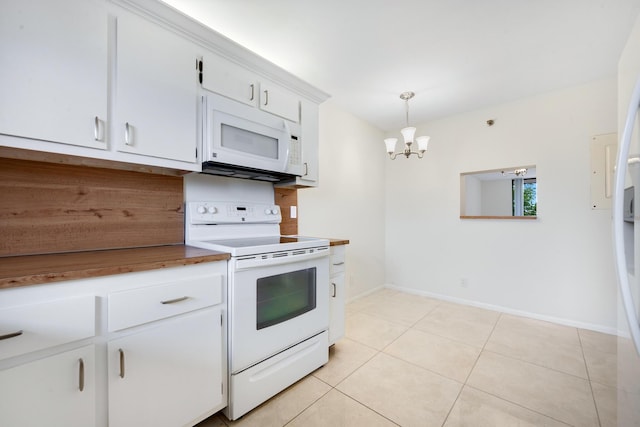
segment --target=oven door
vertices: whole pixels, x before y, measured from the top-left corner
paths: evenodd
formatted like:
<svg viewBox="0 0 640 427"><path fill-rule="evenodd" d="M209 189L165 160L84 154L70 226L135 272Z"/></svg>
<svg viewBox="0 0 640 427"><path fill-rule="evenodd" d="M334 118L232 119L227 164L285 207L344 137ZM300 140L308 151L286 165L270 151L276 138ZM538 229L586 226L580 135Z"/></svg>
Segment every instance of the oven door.
<svg viewBox="0 0 640 427"><path fill-rule="evenodd" d="M296 344L328 329L329 317L329 253L328 248L301 255L291 255L261 260L259 255L252 259L239 259L231 261L229 274L230 282L229 296L230 304L229 313L231 374L235 374Z"/></svg>

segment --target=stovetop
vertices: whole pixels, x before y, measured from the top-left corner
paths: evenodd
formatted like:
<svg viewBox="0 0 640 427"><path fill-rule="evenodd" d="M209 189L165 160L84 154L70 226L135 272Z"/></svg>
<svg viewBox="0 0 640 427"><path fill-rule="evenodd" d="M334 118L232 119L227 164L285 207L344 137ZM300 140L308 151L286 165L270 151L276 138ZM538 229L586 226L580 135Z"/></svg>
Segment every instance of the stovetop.
<svg viewBox="0 0 640 427"><path fill-rule="evenodd" d="M278 205L236 202L204 201L202 202L189 202L186 206L186 218L185 241L188 245L230 253L234 257L238 256L251 255L329 246L328 239L300 236L280 236L279 224L281 220L281 213Z"/></svg>
<svg viewBox="0 0 640 427"><path fill-rule="evenodd" d="M329 239L327 239L299 236L260 236L258 237L230 238L219 240L189 240L187 244L198 247L230 253L233 257L277 252L290 251L319 247L329 247Z"/></svg>

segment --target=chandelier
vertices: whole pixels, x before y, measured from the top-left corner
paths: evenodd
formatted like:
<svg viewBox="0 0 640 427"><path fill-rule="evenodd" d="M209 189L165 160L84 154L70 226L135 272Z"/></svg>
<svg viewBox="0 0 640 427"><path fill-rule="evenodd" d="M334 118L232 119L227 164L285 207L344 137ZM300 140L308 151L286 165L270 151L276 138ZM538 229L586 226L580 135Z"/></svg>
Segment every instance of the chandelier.
<svg viewBox="0 0 640 427"><path fill-rule="evenodd" d="M418 151L412 151L412 147L416 130L416 127L409 127L409 108L408 101L416 95L412 91L400 93L400 98L405 101L406 127L400 130L404 140L404 151L395 152L396 146L398 139L396 138L388 138L384 140L387 152L392 160L401 154L408 158L414 154L421 159L427 148L430 137L428 136L420 136L414 139L416 140L418 147Z"/></svg>
<svg viewBox="0 0 640 427"><path fill-rule="evenodd" d="M527 173L527 168L519 168L521 169L516 169L511 172L507 172L503 171L501 172L503 176L506 174L510 174L518 176L516 177L525 176Z"/></svg>

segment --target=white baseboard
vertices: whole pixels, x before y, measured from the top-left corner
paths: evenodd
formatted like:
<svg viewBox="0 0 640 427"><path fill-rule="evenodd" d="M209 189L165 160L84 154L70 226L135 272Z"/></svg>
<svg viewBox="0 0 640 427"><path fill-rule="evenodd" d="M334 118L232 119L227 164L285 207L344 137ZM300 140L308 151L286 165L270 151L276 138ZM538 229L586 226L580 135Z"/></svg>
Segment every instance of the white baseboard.
<svg viewBox="0 0 640 427"><path fill-rule="evenodd" d="M625 335L623 332L611 327L576 321L569 319L543 315L491 304L444 295L408 288L386 284L362 295L364 296L383 288L393 289L401 292L423 296L441 300L500 312L534 319L546 321L562 325L585 329L612 335L621 336ZM352 299L360 298L360 296Z"/></svg>
<svg viewBox="0 0 640 427"><path fill-rule="evenodd" d="M383 289L388 286L380 285L382 286L379 286L361 293L355 296L351 297L346 300L346 303L349 303L359 299L367 296L379 290Z"/></svg>

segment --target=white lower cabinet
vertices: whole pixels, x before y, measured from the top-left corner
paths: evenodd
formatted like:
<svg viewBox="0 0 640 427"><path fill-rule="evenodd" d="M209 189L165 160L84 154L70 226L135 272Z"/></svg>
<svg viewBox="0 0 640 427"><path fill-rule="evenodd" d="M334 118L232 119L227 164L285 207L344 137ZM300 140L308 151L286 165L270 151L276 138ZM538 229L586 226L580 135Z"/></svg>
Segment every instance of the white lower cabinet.
<svg viewBox="0 0 640 427"><path fill-rule="evenodd" d="M329 345L335 344L338 340L344 336L345 332L345 245L331 246L330 261L330 284L329 289L330 295L329 340Z"/></svg>
<svg viewBox="0 0 640 427"><path fill-rule="evenodd" d="M73 427L96 427L96 415L95 352L94 345L88 345L83 347L0 371L0 426L29 427L56 426Z"/></svg>
<svg viewBox="0 0 640 427"><path fill-rule="evenodd" d="M108 395L109 404L108 413L110 427L146 426L161 427L191 426L227 405L227 393L226 346L224 342L223 278L221 274L189 274L172 280L165 279L160 282L149 282L143 278L140 282L143 286L112 292L107 296L109 341L107 345Z"/></svg>
<svg viewBox="0 0 640 427"><path fill-rule="evenodd" d="M136 426L171 427L192 426L227 406L226 285L226 262L221 261L63 282L48 285L20 287L0 290L0 427L125 427Z"/></svg>
<svg viewBox="0 0 640 427"><path fill-rule="evenodd" d="M138 332L108 342L109 427L143 426L168 427L191 426L201 419L226 406L226 393L224 389L221 346L222 338L221 307L212 307L154 324Z"/></svg>

